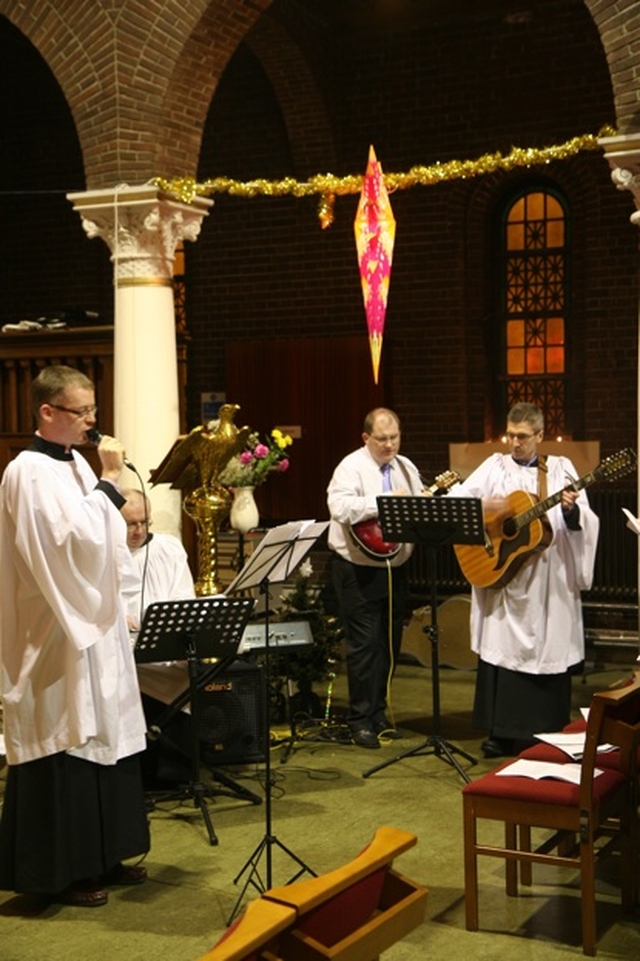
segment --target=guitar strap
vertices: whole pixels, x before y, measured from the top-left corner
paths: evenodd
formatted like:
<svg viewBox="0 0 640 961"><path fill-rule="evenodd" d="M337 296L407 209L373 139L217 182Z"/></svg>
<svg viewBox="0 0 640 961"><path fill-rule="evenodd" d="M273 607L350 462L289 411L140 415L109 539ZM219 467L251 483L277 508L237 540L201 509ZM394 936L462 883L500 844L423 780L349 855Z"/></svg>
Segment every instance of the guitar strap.
<svg viewBox="0 0 640 961"><path fill-rule="evenodd" d="M538 475L539 497L542 502L548 497L547 478L548 467L547 462L546 455L538 455Z"/></svg>
<svg viewBox="0 0 640 961"><path fill-rule="evenodd" d="M411 484L411 479L408 467L400 458L398 455L396 459L399 466L401 470L404 475L409 491L412 489Z"/></svg>

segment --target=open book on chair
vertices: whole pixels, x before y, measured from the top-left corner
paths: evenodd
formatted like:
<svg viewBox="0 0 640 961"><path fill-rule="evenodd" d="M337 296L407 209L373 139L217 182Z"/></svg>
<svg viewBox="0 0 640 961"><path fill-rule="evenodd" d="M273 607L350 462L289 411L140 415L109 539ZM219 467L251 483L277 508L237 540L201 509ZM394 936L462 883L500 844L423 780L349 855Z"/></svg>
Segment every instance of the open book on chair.
<svg viewBox="0 0 640 961"><path fill-rule="evenodd" d="M577 763L565 763L542 762L520 758L495 774L502 776L517 776L537 779L550 778L580 785L581 775L581 765ZM596 768L593 776L598 776L604 772Z"/></svg>
<svg viewBox="0 0 640 961"><path fill-rule="evenodd" d="M557 748L567 754L572 760L579 761L583 757L586 738L586 731L570 732L563 732L544 733L536 734L536 738ZM615 750L613 746L609 744L600 744L597 749L597 753L603 753Z"/></svg>

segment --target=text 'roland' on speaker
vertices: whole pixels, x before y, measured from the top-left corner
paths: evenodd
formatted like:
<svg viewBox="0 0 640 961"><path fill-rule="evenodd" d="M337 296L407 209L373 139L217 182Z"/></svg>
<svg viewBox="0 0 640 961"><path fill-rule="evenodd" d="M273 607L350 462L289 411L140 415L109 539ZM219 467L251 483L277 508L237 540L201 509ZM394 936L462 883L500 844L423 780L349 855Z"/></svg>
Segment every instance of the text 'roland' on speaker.
<svg viewBox="0 0 640 961"><path fill-rule="evenodd" d="M264 728L266 688L264 671L261 666L236 660L223 672L216 676L198 692L198 724L201 760L205 766L212 767L265 761L265 733Z"/></svg>

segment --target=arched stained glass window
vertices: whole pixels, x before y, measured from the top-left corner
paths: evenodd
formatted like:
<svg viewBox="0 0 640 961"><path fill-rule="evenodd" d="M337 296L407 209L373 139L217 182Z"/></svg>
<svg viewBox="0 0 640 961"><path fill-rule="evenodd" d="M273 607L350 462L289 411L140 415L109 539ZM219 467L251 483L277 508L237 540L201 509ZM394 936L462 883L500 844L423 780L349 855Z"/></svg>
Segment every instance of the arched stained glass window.
<svg viewBox="0 0 640 961"><path fill-rule="evenodd" d="M507 410L516 403L526 401L538 405L544 412L547 435L566 435L567 307L567 221L566 210L558 195L548 189L534 188L509 203L503 220L504 292L502 310L504 352L503 363L504 401Z"/></svg>

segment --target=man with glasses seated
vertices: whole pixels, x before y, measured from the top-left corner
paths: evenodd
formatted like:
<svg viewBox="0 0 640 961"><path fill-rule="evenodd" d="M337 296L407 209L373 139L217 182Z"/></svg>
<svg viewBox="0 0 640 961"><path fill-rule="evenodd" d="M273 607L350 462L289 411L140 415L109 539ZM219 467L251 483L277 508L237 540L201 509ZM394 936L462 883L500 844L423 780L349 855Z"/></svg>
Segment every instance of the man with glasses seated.
<svg viewBox="0 0 640 961"><path fill-rule="evenodd" d="M591 587L600 522L590 507L586 493L563 489L578 477L572 462L563 456L543 456L537 452L544 435L543 411L531 403L518 403L508 413L506 433L508 452L492 454L460 485L456 485L449 496L481 497L486 521L491 514L502 523L514 513L508 496L522 491L541 501L562 490L561 500L546 513L552 537L548 546L537 553L522 554L524 561L504 586L472 587L471 624L471 647L479 656L474 708L474 727L489 733L481 748L487 758L517 753L537 733L560 730L570 719L571 697L571 676L584 659L584 639L580 592Z"/></svg>
<svg viewBox="0 0 640 961"><path fill-rule="evenodd" d="M353 527L360 522L377 521L377 497L381 495L419 495L423 487L419 472L412 462L399 454L401 435L399 417L387 408L376 408L366 415L362 437L363 446L347 455L336 467L328 488L328 505L331 518L328 539L329 547L333 551L332 576L346 638L346 662L350 705L347 720L354 743L365 748L380 748L379 736L398 737L398 733L387 715L387 695L401 643L408 589L405 564L412 553L413 544L391 545L393 553L386 553L389 546L381 543L379 557L372 549L367 550L353 537Z"/></svg>
<svg viewBox="0 0 640 961"><path fill-rule="evenodd" d="M126 596L127 616L134 637L142 622L145 610L153 602L191 599L195 597L194 584L186 552L180 540L171 534L151 532L152 522L150 501L140 490L132 488L123 490L126 501L121 511L127 525L127 543L140 577L139 591ZM189 719L178 712L166 728L166 738L149 742L142 762L145 787L152 787L163 781L183 781L189 778L190 729ZM141 663L137 665L138 679L148 726L152 725L165 709L188 685L186 661L167 663Z"/></svg>

